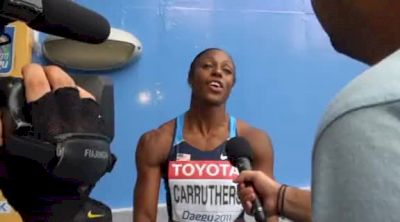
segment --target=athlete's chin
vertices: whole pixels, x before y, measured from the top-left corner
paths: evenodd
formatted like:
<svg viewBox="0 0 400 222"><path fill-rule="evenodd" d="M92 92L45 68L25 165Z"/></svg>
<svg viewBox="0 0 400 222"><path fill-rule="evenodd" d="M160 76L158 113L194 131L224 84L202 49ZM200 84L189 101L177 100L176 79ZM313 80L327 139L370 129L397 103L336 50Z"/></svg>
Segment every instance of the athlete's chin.
<svg viewBox="0 0 400 222"><path fill-rule="evenodd" d="M208 95L207 97L206 95L205 102L209 105L216 106L220 106L225 105L225 102L226 104L228 98L227 96L219 95Z"/></svg>
<svg viewBox="0 0 400 222"><path fill-rule="evenodd" d="M227 100L217 99L208 99L207 101L206 99L206 104L210 105L211 106L221 106L225 105L226 101Z"/></svg>

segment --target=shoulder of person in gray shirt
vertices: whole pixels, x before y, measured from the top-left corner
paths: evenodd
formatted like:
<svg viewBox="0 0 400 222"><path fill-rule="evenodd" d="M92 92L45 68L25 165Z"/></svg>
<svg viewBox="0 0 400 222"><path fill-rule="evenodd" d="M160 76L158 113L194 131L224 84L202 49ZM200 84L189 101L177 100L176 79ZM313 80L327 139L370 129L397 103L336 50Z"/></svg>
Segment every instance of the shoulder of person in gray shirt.
<svg viewBox="0 0 400 222"><path fill-rule="evenodd" d="M400 204L400 58L400 50L394 53L351 81L336 97L329 106L321 122L314 147L313 158L312 194L313 200L313 221L322 221L326 222L333 221L400 221L400 214L398 208Z"/></svg>

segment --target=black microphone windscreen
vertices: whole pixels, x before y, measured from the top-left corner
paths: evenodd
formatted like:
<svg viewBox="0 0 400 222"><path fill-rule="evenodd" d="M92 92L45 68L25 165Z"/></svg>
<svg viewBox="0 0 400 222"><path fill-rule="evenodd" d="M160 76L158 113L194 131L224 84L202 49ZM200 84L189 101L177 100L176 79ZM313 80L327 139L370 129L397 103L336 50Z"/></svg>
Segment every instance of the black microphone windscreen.
<svg viewBox="0 0 400 222"><path fill-rule="evenodd" d="M226 151L228 158L232 164L233 163L234 163L236 159L241 158L246 158L252 161L252 151L251 147L249 143L245 138L241 137L234 137L227 141L226 147Z"/></svg>
<svg viewBox="0 0 400 222"><path fill-rule="evenodd" d="M85 8L69 0L42 0L43 6L43 13L30 22L27 26L39 31L75 40L90 43L100 43L106 41L110 33L110 25L104 17L95 12Z"/></svg>
<svg viewBox="0 0 400 222"><path fill-rule="evenodd" d="M251 146L245 138L241 137L234 137L227 142L226 147L226 151L228 158L232 165L236 166L240 172L247 170L251 170L252 168L251 164L252 160L252 151ZM256 195L256 199L252 202L253 206L254 217L257 222L262 222L266 221L266 212L264 212L262 202L261 204L260 198ZM252 186L252 183L244 183L248 186Z"/></svg>

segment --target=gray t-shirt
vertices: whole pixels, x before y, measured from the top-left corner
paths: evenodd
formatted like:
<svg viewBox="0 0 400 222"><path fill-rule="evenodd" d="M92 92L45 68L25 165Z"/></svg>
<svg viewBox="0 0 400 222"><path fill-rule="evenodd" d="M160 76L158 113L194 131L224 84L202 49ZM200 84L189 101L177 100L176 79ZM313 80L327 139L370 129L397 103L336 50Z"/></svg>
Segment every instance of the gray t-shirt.
<svg viewBox="0 0 400 222"><path fill-rule="evenodd" d="M353 80L338 94L329 107L323 118L314 144L312 182L313 222L365 222L388 221L400 221L400 50L394 53Z"/></svg>

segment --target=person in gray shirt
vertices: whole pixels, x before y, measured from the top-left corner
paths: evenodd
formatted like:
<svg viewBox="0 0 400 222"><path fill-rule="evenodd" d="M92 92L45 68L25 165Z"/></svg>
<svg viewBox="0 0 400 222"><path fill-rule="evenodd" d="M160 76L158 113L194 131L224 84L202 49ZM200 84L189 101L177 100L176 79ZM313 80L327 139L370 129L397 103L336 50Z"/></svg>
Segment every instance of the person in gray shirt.
<svg viewBox="0 0 400 222"><path fill-rule="evenodd" d="M295 221L338 222L400 221L400 215L400 161L400 0L312 0L313 7L322 26L329 36L333 46L337 51L367 64L371 65L370 69L359 75L340 91L329 106L322 119L314 144L312 170L312 218L310 192L280 184L260 172L252 171L243 172L236 180L241 188L239 195L247 211L251 210L251 201L255 199L255 189L263 200L264 206L269 213L281 215ZM254 189L244 186L244 181L253 183Z"/></svg>

